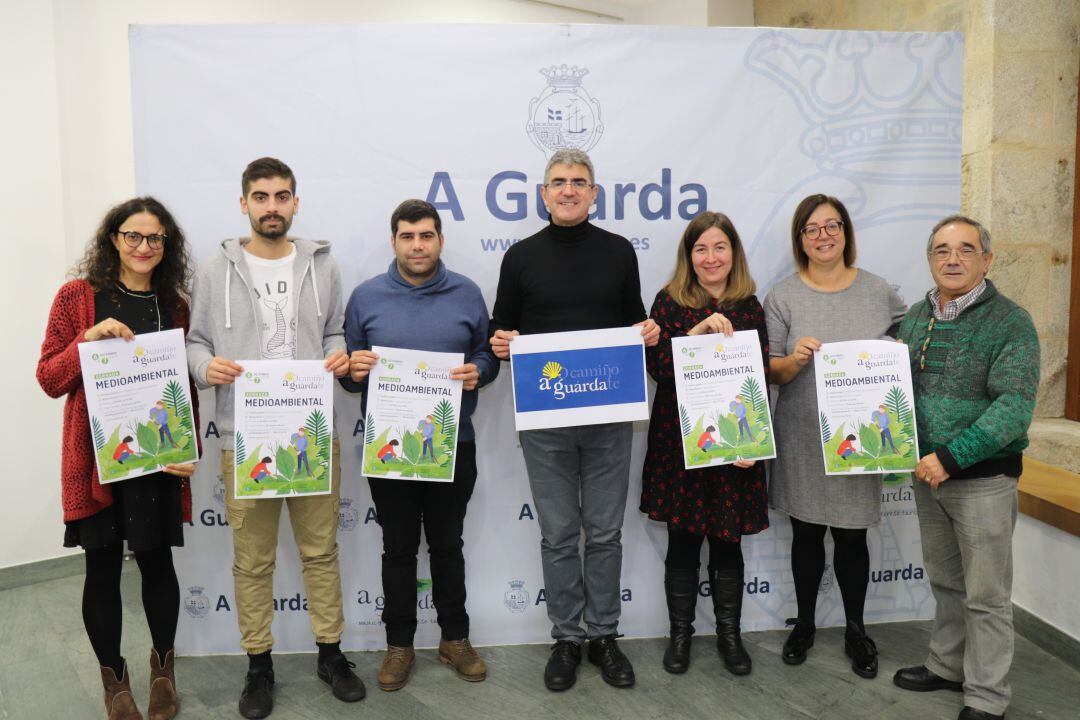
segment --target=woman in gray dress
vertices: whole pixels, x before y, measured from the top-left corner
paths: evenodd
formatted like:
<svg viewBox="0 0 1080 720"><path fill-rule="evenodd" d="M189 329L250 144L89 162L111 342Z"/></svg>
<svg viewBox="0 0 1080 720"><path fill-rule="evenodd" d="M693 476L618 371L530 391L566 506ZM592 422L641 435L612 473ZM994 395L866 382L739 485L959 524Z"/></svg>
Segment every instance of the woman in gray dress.
<svg viewBox="0 0 1080 720"><path fill-rule="evenodd" d="M771 380L780 386L775 411L776 458L769 488L770 506L789 515L793 531L791 558L798 608L794 627L783 647L783 661L793 665L802 663L814 641L816 600L825 565L824 533L830 529L834 543L833 566L842 597L846 619L845 649L855 673L868 679L877 675L877 647L864 631L863 612L869 577L869 556L865 530L880 521L881 480L879 475L826 476L821 452L815 380L811 364L822 343L877 338L893 334L906 309L898 294L881 278L855 267L855 237L848 211L837 198L818 194L805 198L795 210L792 225L792 244L797 273L775 284L764 303L770 347Z"/></svg>

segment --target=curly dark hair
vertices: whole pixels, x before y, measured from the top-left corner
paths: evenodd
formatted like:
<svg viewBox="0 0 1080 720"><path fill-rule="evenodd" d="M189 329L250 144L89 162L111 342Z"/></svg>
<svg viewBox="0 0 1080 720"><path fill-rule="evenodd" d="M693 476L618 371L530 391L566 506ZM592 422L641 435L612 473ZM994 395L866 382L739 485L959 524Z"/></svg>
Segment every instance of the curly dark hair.
<svg viewBox="0 0 1080 720"><path fill-rule="evenodd" d="M156 292L162 308L173 314L190 295L191 271L189 250L183 232L171 214L159 200L149 196L130 199L117 205L107 212L93 238L88 244L85 254L72 271L75 276L86 279L96 291L106 291L118 295L117 283L120 277L120 258L112 239L127 219L136 214L145 212L155 216L164 228L167 237L161 262L154 269L151 280L151 287Z"/></svg>

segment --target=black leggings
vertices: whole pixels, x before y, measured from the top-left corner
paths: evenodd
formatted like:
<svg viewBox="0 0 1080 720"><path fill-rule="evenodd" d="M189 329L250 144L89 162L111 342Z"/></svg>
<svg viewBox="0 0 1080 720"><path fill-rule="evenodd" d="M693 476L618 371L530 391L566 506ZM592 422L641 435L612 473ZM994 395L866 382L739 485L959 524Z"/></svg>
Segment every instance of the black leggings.
<svg viewBox="0 0 1080 720"><path fill-rule="evenodd" d="M826 530L831 530L834 543L834 571L840 590L847 620L862 627L864 606L869 577L869 555L866 538L866 529L845 529L806 522L790 517L793 533L791 563L796 592L799 620L814 627L818 591L825 567L825 552L824 541Z"/></svg>
<svg viewBox="0 0 1080 720"><path fill-rule="evenodd" d="M121 657L122 605L120 585L123 556L123 542L102 548L85 551L86 571L82 604L82 613L86 631L100 665L113 668L119 678L123 664ZM180 605L179 585L173 564L171 546L153 550L134 552L142 576L142 600L154 647L162 659L169 650L173 649Z"/></svg>
<svg viewBox="0 0 1080 720"><path fill-rule="evenodd" d="M668 547L665 562L666 567L673 569L697 570L699 565L700 550L705 537L688 532L668 523ZM744 565L741 543L725 542L714 536L708 536L709 550L709 567L710 571L721 570L737 570L741 575Z"/></svg>

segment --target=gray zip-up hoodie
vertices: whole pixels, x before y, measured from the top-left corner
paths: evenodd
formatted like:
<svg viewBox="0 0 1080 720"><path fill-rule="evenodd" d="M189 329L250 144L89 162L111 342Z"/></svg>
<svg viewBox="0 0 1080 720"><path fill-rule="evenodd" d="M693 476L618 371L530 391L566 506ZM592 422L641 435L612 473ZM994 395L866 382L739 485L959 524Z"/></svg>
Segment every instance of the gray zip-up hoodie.
<svg viewBox="0 0 1080 720"><path fill-rule="evenodd" d="M221 244L221 253L208 260L196 275L192 295L190 328L186 337L189 370L200 390L211 387L206 378L207 367L215 356L237 361L261 359L261 317L256 307L251 278L242 246L246 239L225 239ZM339 267L330 255L330 242L292 238L296 251L293 285L294 290L296 359L322 359L335 350L345 350L343 301ZM233 434L233 384L215 386L216 425L223 437Z"/></svg>

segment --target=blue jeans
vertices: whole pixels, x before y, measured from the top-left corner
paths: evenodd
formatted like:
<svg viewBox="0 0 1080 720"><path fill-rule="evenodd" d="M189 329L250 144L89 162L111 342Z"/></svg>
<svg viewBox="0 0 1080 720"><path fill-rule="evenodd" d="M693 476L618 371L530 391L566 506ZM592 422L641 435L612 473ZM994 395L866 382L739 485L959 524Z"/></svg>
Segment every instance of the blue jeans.
<svg viewBox="0 0 1080 720"><path fill-rule="evenodd" d="M927 575L937 604L926 667L945 679L963 682L965 705L993 714L1004 714L1012 695L1006 677L1012 661L1014 643L1011 596L1012 584L1012 537L1017 515L1017 479L1003 475L984 478L948 480L933 491L928 484L916 480L914 488Z"/></svg>
<svg viewBox="0 0 1080 720"><path fill-rule="evenodd" d="M541 555L549 618L553 625L553 639L578 641L616 634L621 610L620 588L622 556L621 533L628 488L632 433L632 423L622 422L555 429L522 431L519 435L541 531ZM584 559L579 549L583 529L585 537ZM587 629L580 627L583 618Z"/></svg>

